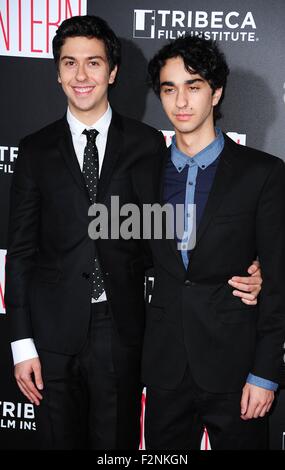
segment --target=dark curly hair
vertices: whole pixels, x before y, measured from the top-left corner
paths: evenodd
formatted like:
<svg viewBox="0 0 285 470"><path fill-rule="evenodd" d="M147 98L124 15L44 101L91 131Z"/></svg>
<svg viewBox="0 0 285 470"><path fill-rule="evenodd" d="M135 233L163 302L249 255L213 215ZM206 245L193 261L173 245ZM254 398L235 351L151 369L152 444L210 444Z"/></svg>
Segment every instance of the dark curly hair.
<svg viewBox="0 0 285 470"><path fill-rule="evenodd" d="M81 36L79 37L96 38L103 41L105 46L110 72L117 66L119 66L121 61L121 43L113 31L109 26L106 21L101 18L96 16L87 15L85 16L75 16L63 21L57 31L52 43L54 60L58 68L61 49L64 43L66 38Z"/></svg>
<svg viewBox="0 0 285 470"><path fill-rule="evenodd" d="M229 73L229 69L224 55L219 49L216 42L202 37L186 35L170 42L160 49L150 61L148 67L148 73L149 83L152 87L155 93L160 97L160 71L168 59L177 57L181 57L184 62L186 70L193 74L198 74L207 81L214 92L218 88L223 87L223 92L218 104L214 108L214 120L218 119L222 116L220 110L220 106L224 97L227 79Z"/></svg>

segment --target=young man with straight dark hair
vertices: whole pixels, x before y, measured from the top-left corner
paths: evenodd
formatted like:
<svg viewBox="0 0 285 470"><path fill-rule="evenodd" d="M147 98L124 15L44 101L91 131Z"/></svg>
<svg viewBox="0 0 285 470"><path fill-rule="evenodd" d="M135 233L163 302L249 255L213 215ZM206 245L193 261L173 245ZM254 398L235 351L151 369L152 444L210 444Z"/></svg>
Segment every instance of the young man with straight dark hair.
<svg viewBox="0 0 285 470"><path fill-rule="evenodd" d="M121 48L119 40L104 20L93 15L69 18L61 24L53 40L53 51L58 73L58 80L67 98L68 108L65 117L22 140L11 191L11 209L7 263L6 305L12 329L12 344L15 366L15 374L19 388L37 406L38 429L43 447L53 449L138 449L140 436L140 408L142 388L140 378L141 347L144 325L144 264L140 240L93 240L88 236L89 206L97 201L110 209L112 195L120 196L120 205L137 202L132 183L132 169L136 161L154 154L164 146L164 139L158 131L146 125L121 116L111 109L108 100L108 89L115 81L121 58Z"/></svg>

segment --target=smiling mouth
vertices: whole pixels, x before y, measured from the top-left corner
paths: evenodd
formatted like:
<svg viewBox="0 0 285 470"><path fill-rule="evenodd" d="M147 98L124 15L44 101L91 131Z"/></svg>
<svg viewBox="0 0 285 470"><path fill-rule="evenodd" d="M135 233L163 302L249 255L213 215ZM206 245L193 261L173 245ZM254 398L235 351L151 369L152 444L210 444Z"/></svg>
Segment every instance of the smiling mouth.
<svg viewBox="0 0 285 470"><path fill-rule="evenodd" d="M93 86L87 86L83 87L73 87L74 92L78 95L80 96L84 96L88 95L92 92L95 87Z"/></svg>

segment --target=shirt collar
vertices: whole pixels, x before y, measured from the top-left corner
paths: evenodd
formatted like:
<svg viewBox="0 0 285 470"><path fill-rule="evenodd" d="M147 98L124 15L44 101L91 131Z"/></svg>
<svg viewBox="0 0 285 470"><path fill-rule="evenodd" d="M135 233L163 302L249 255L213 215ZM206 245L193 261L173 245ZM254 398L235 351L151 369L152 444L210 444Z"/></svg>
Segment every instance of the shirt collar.
<svg viewBox="0 0 285 470"><path fill-rule="evenodd" d="M176 140L175 135L172 140L171 153L171 160L178 172L182 172L186 165L193 166L199 165L197 166L204 171L207 167L215 161L223 149L224 145L224 138L221 129L215 127L216 136L215 140L191 158L179 150L176 146Z"/></svg>
<svg viewBox="0 0 285 470"><path fill-rule="evenodd" d="M67 121L69 125L72 136L79 137L85 129L89 130L90 129L95 129L102 135L107 134L110 124L112 117L112 110L108 102L108 107L105 113L91 126L87 126L76 118L71 112L68 106L67 113Z"/></svg>

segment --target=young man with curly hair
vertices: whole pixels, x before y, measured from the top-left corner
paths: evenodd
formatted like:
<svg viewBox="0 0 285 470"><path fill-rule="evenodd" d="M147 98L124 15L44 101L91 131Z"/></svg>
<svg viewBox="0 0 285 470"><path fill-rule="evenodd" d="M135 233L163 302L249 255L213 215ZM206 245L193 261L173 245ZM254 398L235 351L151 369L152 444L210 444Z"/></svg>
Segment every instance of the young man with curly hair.
<svg viewBox="0 0 285 470"><path fill-rule="evenodd" d="M155 160L150 158L141 162L136 187L141 200L146 203L172 204L174 211L178 204L184 204L184 235L176 240L150 240L149 247L153 256L155 275L154 291L147 313L142 366L143 380L147 387L146 416L146 445L148 449L188 449L199 448L204 426L208 431L213 449L262 449L266 447L267 415L271 407L277 387L282 363L285 323L284 285L285 195L284 162L274 156L234 143L215 124L224 95L229 71L225 58L215 42L204 38L185 36L164 46L149 63L150 82L176 132L171 147ZM235 275L246 276L248 264L257 256L260 260L264 280L259 302L253 307L239 301L232 289L235 285L231 277ZM196 243L190 246L195 228L193 203L196 209Z"/></svg>

